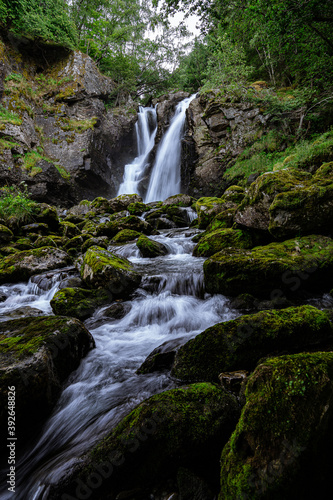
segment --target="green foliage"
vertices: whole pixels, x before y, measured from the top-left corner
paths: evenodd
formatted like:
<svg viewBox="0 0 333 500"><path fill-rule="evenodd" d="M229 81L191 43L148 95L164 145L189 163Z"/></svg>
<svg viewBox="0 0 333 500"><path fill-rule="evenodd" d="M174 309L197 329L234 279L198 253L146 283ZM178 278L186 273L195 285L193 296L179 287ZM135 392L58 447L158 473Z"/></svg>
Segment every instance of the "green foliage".
<svg viewBox="0 0 333 500"><path fill-rule="evenodd" d="M18 186L4 187L0 189L0 218L5 220L6 222L10 217L15 216L18 220L23 220L29 216L33 215L37 211L38 205L30 199L25 184L21 185L22 191Z"/></svg>
<svg viewBox="0 0 333 500"><path fill-rule="evenodd" d="M38 0L0 0L0 24L14 33L19 35L23 35L31 39L40 40L66 46L73 49L77 44L77 36L76 29L69 15L67 3L63 0L44 0L41 2Z"/></svg>
<svg viewBox="0 0 333 500"><path fill-rule="evenodd" d="M1 128L1 124L9 123L15 125L21 125L22 121L22 119L17 115L16 114L9 111L5 108L2 106L0 106L0 130Z"/></svg>

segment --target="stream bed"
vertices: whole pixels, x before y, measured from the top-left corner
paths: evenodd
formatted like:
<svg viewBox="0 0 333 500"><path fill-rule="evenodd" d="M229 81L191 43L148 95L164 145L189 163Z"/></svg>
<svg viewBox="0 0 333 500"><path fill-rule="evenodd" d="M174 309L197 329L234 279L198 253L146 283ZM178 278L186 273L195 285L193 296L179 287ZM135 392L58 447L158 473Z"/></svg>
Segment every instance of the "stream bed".
<svg viewBox="0 0 333 500"><path fill-rule="evenodd" d="M56 482L73 461L98 441L140 402L152 395L176 386L178 382L171 378L167 371L137 376L136 371L151 351L166 341L184 343L213 324L235 318L239 314L228 307L228 300L220 295L213 296L205 294L203 284L203 259L192 256L194 244L191 240L196 231L192 229L161 230L161 235L151 237L168 247L168 255L154 259L142 258L135 243L109 248L113 252L128 258L143 277L142 284L129 301L123 303L125 314L121 319L109 319L104 314L105 306L94 313L85 323L95 340L96 346L82 361L78 369L69 377L54 411L35 440L17 462L17 488L15 498L19 500L35 500L48 498L48 484ZM46 314L52 314L49 303L66 271L61 270L52 274L48 290L42 290L34 283L0 286L0 293L5 292L8 297L0 306L1 320L9 319L7 315L15 308L25 306L41 309ZM4 500L13 496L8 490L0 498Z"/></svg>

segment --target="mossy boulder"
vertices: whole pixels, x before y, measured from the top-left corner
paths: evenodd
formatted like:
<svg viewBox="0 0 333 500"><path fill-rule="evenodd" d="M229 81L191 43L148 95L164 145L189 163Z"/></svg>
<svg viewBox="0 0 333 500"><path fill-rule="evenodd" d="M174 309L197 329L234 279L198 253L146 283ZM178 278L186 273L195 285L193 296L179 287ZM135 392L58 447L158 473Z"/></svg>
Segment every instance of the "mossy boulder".
<svg viewBox="0 0 333 500"><path fill-rule="evenodd" d="M127 296L137 288L141 281L141 276L135 272L133 266L127 259L119 257L103 248L94 246L89 248L84 256L80 271L81 277L88 287L101 287L118 296Z"/></svg>
<svg viewBox="0 0 333 500"><path fill-rule="evenodd" d="M168 254L168 249L161 243L152 240L145 235L141 235L137 240L136 244L139 249L142 256L148 258L152 258Z"/></svg>
<svg viewBox="0 0 333 500"><path fill-rule="evenodd" d="M243 293L249 293L256 296L274 299L278 296L295 296L305 289L324 291L329 290L333 281L333 239L324 236L312 235L304 237L288 240L282 243L272 243L268 245L256 247L251 250L231 249L222 250L205 261L204 266L204 273L206 290L210 293L220 293L232 296L236 296Z"/></svg>
<svg viewBox="0 0 333 500"><path fill-rule="evenodd" d="M16 435L18 439L17 443L19 447L32 436L35 430L40 430L40 424L48 415L54 406L61 391L61 385L72 371L77 368L81 360L94 345L93 338L81 322L75 319L53 316L47 317L43 316L36 318L30 317L0 323L0 423L6 429L8 413L7 408L8 386L15 386L16 400ZM5 433L1 433L2 445L6 437Z"/></svg>
<svg viewBox="0 0 333 500"><path fill-rule="evenodd" d="M216 381L220 372L240 370L253 370L260 359L265 356L278 352L298 352L305 349L322 348L333 341L333 328L327 314L311 306L301 306L275 311L261 311L255 314L245 315L233 320L212 326L185 344L177 351L172 373L176 377L185 381Z"/></svg>
<svg viewBox="0 0 333 500"><path fill-rule="evenodd" d="M98 225L97 230L97 236L107 236L112 238L119 232L126 229L131 230L150 235L154 232L154 228L147 222L143 220L136 216L132 216L123 217L119 219L109 221Z"/></svg>
<svg viewBox="0 0 333 500"><path fill-rule="evenodd" d="M41 203L37 204L38 208L33 218L39 223L43 223L48 226L50 231L57 231L59 228L59 219L56 208L52 206L45 203Z"/></svg>
<svg viewBox="0 0 333 500"><path fill-rule="evenodd" d="M90 237L83 243L82 248L82 252L85 253L90 247L95 246L101 247L106 249L107 248L109 244L109 239L105 236L101 236L103 237ZM86 236L84 233L82 237Z"/></svg>
<svg viewBox="0 0 333 500"><path fill-rule="evenodd" d="M269 214L269 208L274 200L275 196L281 193L290 191L300 187L308 186L311 181L312 175L303 171L297 171L293 169L284 169L284 170L273 172L268 172L259 176L250 186L243 201L240 205L235 216L235 221L242 226L254 229L268 231L270 219Z"/></svg>
<svg viewBox="0 0 333 500"><path fill-rule="evenodd" d="M140 237L141 233L140 232L127 229L124 229L116 234L116 236L112 239L112 243L125 243L129 241L133 241Z"/></svg>
<svg viewBox="0 0 333 500"><path fill-rule="evenodd" d="M211 221L217 214L225 209L225 202L222 198L212 197L203 197L198 199L195 206L198 216L198 226L200 229L204 229L208 226Z"/></svg>
<svg viewBox="0 0 333 500"><path fill-rule="evenodd" d="M0 245L6 244L12 240L14 236L12 231L7 227L1 224L0 225Z"/></svg>
<svg viewBox="0 0 333 500"><path fill-rule="evenodd" d="M149 207L145 204L141 202L136 202L128 205L127 209L131 215L141 215L145 212L150 210L150 207Z"/></svg>
<svg viewBox="0 0 333 500"><path fill-rule="evenodd" d="M253 246L251 237L248 231L228 229L219 229L208 233L202 238L193 250L193 255L199 257L208 257L218 252L223 249L230 248L230 247L235 248L249 249Z"/></svg>
<svg viewBox="0 0 333 500"><path fill-rule="evenodd" d="M48 247L56 247L58 246L56 242L52 237L48 236L39 236L35 242L34 241L34 246L35 248Z"/></svg>
<svg viewBox="0 0 333 500"><path fill-rule="evenodd" d="M169 197L165 200L163 201L163 205L168 206L168 205L172 205L182 207L189 207L193 205L196 201L196 199L186 194L178 194Z"/></svg>
<svg viewBox="0 0 333 500"><path fill-rule="evenodd" d="M221 489L219 500L232 500L237 498L259 500L291 500L297 498L325 498L331 486L331 474L333 463L331 450L333 442L331 429L333 422L333 353L303 353L272 358L259 365L248 381L245 392L246 402L237 427L223 451L221 459Z"/></svg>
<svg viewBox="0 0 333 500"><path fill-rule="evenodd" d="M70 222L66 222L64 221L60 223L60 227L59 231L61 232L62 236L66 237L70 239L76 236L80 235L81 232L79 228L74 224Z"/></svg>
<svg viewBox="0 0 333 500"><path fill-rule="evenodd" d="M39 223L35 222L36 223L33 223L22 226L20 232L27 235L30 233L33 233L37 235L45 235L49 234L50 230L47 224L43 223Z"/></svg>
<svg viewBox="0 0 333 500"><path fill-rule="evenodd" d="M269 231L276 239L282 239L297 234L308 234L314 232L323 234L330 234L332 230L333 220L333 161L319 168L313 177L310 185L301 185L291 191L284 192L276 195L272 203L269 208Z"/></svg>
<svg viewBox="0 0 333 500"><path fill-rule="evenodd" d="M88 485L92 477L99 479L99 488L88 488L92 499L115 498L120 491L138 488L142 498L148 497L149 489L164 480L175 477L180 466L196 466L203 473L214 474L221 448L229 437L239 417L240 411L236 398L216 385L204 383L186 386L161 393L150 398L139 405L126 417L90 452L80 459L80 464L75 465L65 478L50 489L49 500L59 499L63 493L74 495L79 492L78 485Z"/></svg>
<svg viewBox="0 0 333 500"><path fill-rule="evenodd" d="M107 291L103 289L92 290L88 290L80 288L61 288L54 296L50 303L54 314L64 316L69 316L84 320L91 316L97 308L112 301L112 295Z"/></svg>
<svg viewBox="0 0 333 500"><path fill-rule="evenodd" d="M20 238L16 240L14 244L16 249L17 248L20 251L28 250L33 249L35 245L32 242L30 238ZM43 246L47 246L49 245L45 245Z"/></svg>
<svg viewBox="0 0 333 500"><path fill-rule="evenodd" d="M63 267L69 264L71 260L68 254L62 250L51 247L45 247L41 248L19 252L8 256L3 259L0 264L0 283L25 281L29 279L31 276L55 269Z"/></svg>
<svg viewBox="0 0 333 500"><path fill-rule="evenodd" d="M114 212L120 212L128 209L129 205L133 204L134 203L142 203L143 201L141 197L139 195L135 194L123 194L125 195L120 195L113 199L109 200L109 202Z"/></svg>
<svg viewBox="0 0 333 500"><path fill-rule="evenodd" d="M101 197L97 197L91 202L90 209L96 213L103 214L103 213L107 213L111 214L115 212L113 205L112 207L112 202L111 202L105 198Z"/></svg>

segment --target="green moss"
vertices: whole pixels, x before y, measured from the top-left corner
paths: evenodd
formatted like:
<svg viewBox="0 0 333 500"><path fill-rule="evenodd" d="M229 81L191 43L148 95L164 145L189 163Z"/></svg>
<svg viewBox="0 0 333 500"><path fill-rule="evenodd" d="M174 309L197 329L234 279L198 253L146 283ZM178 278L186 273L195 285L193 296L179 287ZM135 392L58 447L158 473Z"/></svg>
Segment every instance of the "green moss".
<svg viewBox="0 0 333 500"><path fill-rule="evenodd" d="M93 129L95 125L97 122L97 117L94 117L89 119L83 120L65 119L61 119L63 124L59 127L64 131L73 131L77 133L82 133L88 130L89 129Z"/></svg>
<svg viewBox="0 0 333 500"><path fill-rule="evenodd" d="M6 124L8 123L14 125L18 125L18 126L22 124L22 119L15 113L11 112L2 106L0 106L0 126L1 128L1 124Z"/></svg>
<svg viewBox="0 0 333 500"><path fill-rule="evenodd" d="M57 315L74 317L83 320L92 315L97 308L110 302L111 300L111 296L109 292L101 289L97 290L87 290L80 288L65 288L60 290L56 293L51 301L51 305L53 312Z"/></svg>
<svg viewBox="0 0 333 500"><path fill-rule="evenodd" d="M293 498L295 494L306 499L310 477L316 484L320 476L322 480L327 459L324 451L331 441L330 435L331 415L327 416L328 402L330 397L333 372L333 353L303 353L294 355L269 359L259 366L249 380L246 389L246 403L237 427L224 450L221 459L221 490L219 499L227 500L237 498L266 499ZM307 466L311 457L311 473Z"/></svg>
<svg viewBox="0 0 333 500"><path fill-rule="evenodd" d="M249 233L243 230L225 229L218 229L211 232L206 232L194 249L193 255L199 257L208 257L223 249L230 248L230 247L248 249L253 246L252 239Z"/></svg>
<svg viewBox="0 0 333 500"><path fill-rule="evenodd" d="M125 229L123 230L118 232L111 242L116 243L124 243L128 241L132 241L135 240L141 236L141 233L138 232L133 230Z"/></svg>
<svg viewBox="0 0 333 500"><path fill-rule="evenodd" d="M128 205L127 209L131 215L140 215L145 212L150 210L150 207L149 207L143 203L139 202L135 202Z"/></svg>
<svg viewBox="0 0 333 500"><path fill-rule="evenodd" d="M312 291L316 287L325 290L329 285L333 271L333 241L327 237L315 235L288 240L282 243L272 243L268 245L255 247L251 250L245 250L235 249L223 250L206 260L204 264L204 271L206 288L209 293L221 293L234 296L244 293L250 293L260 297L276 292L289 296L306 288L312 287Z"/></svg>
<svg viewBox="0 0 333 500"><path fill-rule="evenodd" d="M329 340L333 339L333 328L326 313L311 306L302 306L273 311L262 311L258 313L244 316L224 323L220 323L206 330L188 342L177 351L173 371L173 375L185 381L194 381L198 380L217 381L218 374L224 371L245 370L252 370L261 358L273 352L299 351L314 346L318 348Z"/></svg>

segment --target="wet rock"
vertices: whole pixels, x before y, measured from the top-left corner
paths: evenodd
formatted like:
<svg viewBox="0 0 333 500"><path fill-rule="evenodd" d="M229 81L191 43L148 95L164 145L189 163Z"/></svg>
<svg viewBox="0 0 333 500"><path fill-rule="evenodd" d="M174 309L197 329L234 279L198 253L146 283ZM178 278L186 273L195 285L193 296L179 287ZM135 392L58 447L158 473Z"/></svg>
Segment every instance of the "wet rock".
<svg viewBox="0 0 333 500"><path fill-rule="evenodd" d="M128 305L120 302L118 302L113 304L109 307L103 310L103 316L114 319L121 319L128 313L129 309Z"/></svg>
<svg viewBox="0 0 333 500"><path fill-rule="evenodd" d="M7 297L5 294L1 293L0 294L0 303L6 301Z"/></svg>
<svg viewBox="0 0 333 500"><path fill-rule="evenodd" d="M59 271L54 271L39 275L35 275L31 277L31 282L36 284L41 290L46 291L51 290L55 284L63 280L68 279L69 275L76 271L74 267L68 267Z"/></svg>
<svg viewBox="0 0 333 500"><path fill-rule="evenodd" d="M222 387L227 390L239 395L242 386L246 380L249 374L249 372L242 370L231 372L225 372L221 373L218 377L221 383Z"/></svg>
<svg viewBox="0 0 333 500"><path fill-rule="evenodd" d="M186 337L184 337L165 342L153 350L146 359L137 371L138 374L153 373L151 372L159 371L171 368L174 361L175 355L178 348L185 343L187 339Z"/></svg>
<svg viewBox="0 0 333 500"><path fill-rule="evenodd" d="M25 281L30 277L36 274L67 266L70 262L71 259L67 253L58 249L50 247L43 247L43 248L24 251L5 257L0 264L0 283Z"/></svg>
<svg viewBox="0 0 333 500"><path fill-rule="evenodd" d="M97 246L103 248L107 248L109 244L109 240L106 236L102 236L100 237L96 237L90 238L83 243L82 248L82 253L86 252L89 248L93 246Z"/></svg>
<svg viewBox="0 0 333 500"><path fill-rule="evenodd" d="M145 491L164 480L175 476L180 466L188 468L199 463L203 476L207 473L211 473L219 458L221 447L228 438L239 416L239 409L236 399L217 386L203 383L182 387L156 395L143 402L118 424L93 450L82 457L66 476L50 489L49 500L60 498L63 493L74 496L78 485L89 483L91 474L97 473L99 479L105 470L109 471L112 463L112 475L104 474L99 487L91 490L91 498L102 499L107 495L114 499L119 492L139 488Z"/></svg>
<svg viewBox="0 0 333 500"><path fill-rule="evenodd" d="M184 381L216 381L220 372L240 370L253 370L256 365L261 358L274 353L293 352L299 352L305 349L323 349L333 341L333 328L327 314L311 306L302 306L289 308L277 311L262 311L255 314L245 315L230 321L212 326L188 342L177 351L172 371L172 375Z"/></svg>
<svg viewBox="0 0 333 500"><path fill-rule="evenodd" d="M61 391L61 385L71 372L78 367L80 361L94 345L93 339L82 323L75 319L56 317L43 317L33 318L32 317L0 323L0 424L6 427L8 415L7 405L8 393L8 386L15 386L16 404L16 426L17 446L21 447L33 434L35 430L40 430L41 423L49 414L54 406ZM6 437L2 432L1 439L3 445Z"/></svg>
<svg viewBox="0 0 333 500"><path fill-rule="evenodd" d="M89 290L75 287L77 288L62 288L55 294L50 303L53 311L57 315L74 317L79 319L84 320L91 316L97 308L111 302L113 296L106 290L101 289L95 290Z"/></svg>
<svg viewBox="0 0 333 500"><path fill-rule="evenodd" d="M161 243L154 241L150 239L145 235L141 235L137 240L136 244L139 249L142 256L146 258L152 258L165 255L168 253L168 249Z"/></svg>
<svg viewBox="0 0 333 500"><path fill-rule="evenodd" d="M117 233L115 237L112 239L112 243L120 243L118 244L124 243L138 239L141 235L141 233L137 231L126 229L124 229Z"/></svg>
<svg viewBox="0 0 333 500"><path fill-rule="evenodd" d="M241 417L235 431L223 451L221 459L221 485L220 500L227 498L282 499L325 497L331 485L332 456L331 451L332 447L333 389L333 354L320 352L298 354L269 359L257 367L247 384L245 393L246 401Z"/></svg>
<svg viewBox="0 0 333 500"><path fill-rule="evenodd" d="M205 261L204 266L205 286L208 293L220 293L232 296L236 296L242 293L249 293L262 298L271 300L283 297L295 297L307 289L323 291L330 289L333 278L333 240L324 236L313 235L305 237L288 240L282 243L274 243L264 246L258 246L251 250L229 249L220 251Z"/></svg>
<svg viewBox="0 0 333 500"><path fill-rule="evenodd" d="M4 316L11 319L15 319L27 317L37 317L42 315L45 313L41 310L33 307L28 306L24 306L24 307L17 308L3 314L3 316Z"/></svg>
<svg viewBox="0 0 333 500"><path fill-rule="evenodd" d="M83 284L83 282L81 278L77 277L69 277L60 282L59 287L60 290L64 288L82 288Z"/></svg>
<svg viewBox="0 0 333 500"><path fill-rule="evenodd" d="M150 235L153 234L154 230L152 226L147 222L135 216L128 216L100 224L97 228L97 236L107 236L112 238L120 231L126 229L131 230Z"/></svg>
<svg viewBox="0 0 333 500"><path fill-rule="evenodd" d="M116 295L126 296L133 292L139 285L141 281L141 276L135 272L132 265L127 259L121 258L102 248L98 247L90 247L84 256L80 271L81 277L88 287L101 287Z"/></svg>

